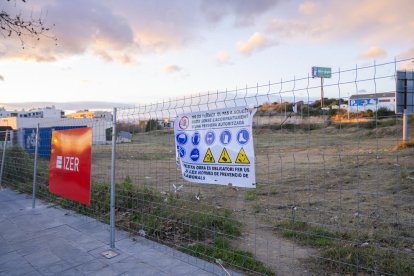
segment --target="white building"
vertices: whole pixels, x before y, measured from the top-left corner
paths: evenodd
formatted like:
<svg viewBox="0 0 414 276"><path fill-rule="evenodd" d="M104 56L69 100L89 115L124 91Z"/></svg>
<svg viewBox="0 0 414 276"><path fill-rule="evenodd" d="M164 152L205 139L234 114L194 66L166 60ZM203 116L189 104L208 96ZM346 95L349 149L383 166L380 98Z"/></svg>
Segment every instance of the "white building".
<svg viewBox="0 0 414 276"><path fill-rule="evenodd" d="M69 127L67 126L78 127L83 126L92 128L92 140L93 144L106 144L106 128L111 127L106 120L102 119L96 119L82 118L78 119L72 118L45 118L11 117L7 118L0 118L0 126L6 127L10 127L14 130L27 129L32 129L36 128L39 123L39 128Z"/></svg>
<svg viewBox="0 0 414 276"><path fill-rule="evenodd" d="M64 111L55 108L55 106L50 107L31 109L28 111L23 110L21 111L8 111L3 108L0 108L0 118L14 117L19 118L60 118L64 117Z"/></svg>
<svg viewBox="0 0 414 276"><path fill-rule="evenodd" d="M391 111L395 111L395 92L386 92L384 93L363 94L359 94L350 96L349 103L349 112L353 112L368 111L368 110L375 111L380 108L384 107Z"/></svg>

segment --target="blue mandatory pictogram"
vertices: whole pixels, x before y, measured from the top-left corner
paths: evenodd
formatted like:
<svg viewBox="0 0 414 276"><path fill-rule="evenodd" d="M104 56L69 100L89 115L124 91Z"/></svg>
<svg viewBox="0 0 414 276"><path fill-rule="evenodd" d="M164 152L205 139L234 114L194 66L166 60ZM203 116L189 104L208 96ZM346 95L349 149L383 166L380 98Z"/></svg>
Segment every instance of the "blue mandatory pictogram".
<svg viewBox="0 0 414 276"><path fill-rule="evenodd" d="M177 146L177 152L181 159L182 158L185 156L186 152L184 148L180 146Z"/></svg>
<svg viewBox="0 0 414 276"><path fill-rule="evenodd" d="M248 143L250 137L249 137L250 135L248 131L249 130L244 129L240 129L242 130L238 131L237 136L237 140L239 144L243 145L247 144L247 141Z"/></svg>
<svg viewBox="0 0 414 276"><path fill-rule="evenodd" d="M188 139L188 137L186 133L185 132L181 132L176 135L176 139L177 143L183 145L187 143Z"/></svg>
<svg viewBox="0 0 414 276"><path fill-rule="evenodd" d="M205 143L208 145L212 145L214 143L215 139L215 133L212 131L208 131L205 136Z"/></svg>
<svg viewBox="0 0 414 276"><path fill-rule="evenodd" d="M220 137L220 142L224 145L228 145L230 143L232 136L230 131L229 130L225 130L221 132Z"/></svg>
<svg viewBox="0 0 414 276"><path fill-rule="evenodd" d="M195 132L192 137L192 144L194 145L198 145L200 143L201 137L199 132Z"/></svg>
<svg viewBox="0 0 414 276"><path fill-rule="evenodd" d="M190 156L191 160L195 162L198 161L198 160L200 156L199 150L196 148L195 148L191 151Z"/></svg>

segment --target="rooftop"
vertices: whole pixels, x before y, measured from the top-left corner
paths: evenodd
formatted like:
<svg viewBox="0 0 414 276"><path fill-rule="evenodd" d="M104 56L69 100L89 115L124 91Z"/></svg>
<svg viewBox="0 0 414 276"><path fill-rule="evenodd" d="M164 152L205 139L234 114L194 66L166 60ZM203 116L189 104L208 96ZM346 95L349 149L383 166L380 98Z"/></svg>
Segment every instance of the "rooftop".
<svg viewBox="0 0 414 276"><path fill-rule="evenodd" d="M384 93L379 93L361 94L351 95L350 97L351 101L353 99L358 99L375 98L393 97L395 97L395 92L382 92Z"/></svg>

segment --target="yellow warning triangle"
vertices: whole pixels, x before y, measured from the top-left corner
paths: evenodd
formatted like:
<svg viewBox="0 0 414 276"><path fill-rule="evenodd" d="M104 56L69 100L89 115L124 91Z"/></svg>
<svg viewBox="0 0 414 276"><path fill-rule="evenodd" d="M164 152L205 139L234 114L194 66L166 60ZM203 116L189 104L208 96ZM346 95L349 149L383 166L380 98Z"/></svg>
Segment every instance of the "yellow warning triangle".
<svg viewBox="0 0 414 276"><path fill-rule="evenodd" d="M227 148L223 148L223 150L220 157L218 162L221 163L232 163L231 159L230 158L226 149Z"/></svg>
<svg viewBox="0 0 414 276"><path fill-rule="evenodd" d="M203 162L208 163L214 163L215 161L214 157L209 147L208 149L203 160Z"/></svg>
<svg viewBox="0 0 414 276"><path fill-rule="evenodd" d="M242 147L238 154L236 159L235 163L248 164L250 164L250 162L243 148Z"/></svg>

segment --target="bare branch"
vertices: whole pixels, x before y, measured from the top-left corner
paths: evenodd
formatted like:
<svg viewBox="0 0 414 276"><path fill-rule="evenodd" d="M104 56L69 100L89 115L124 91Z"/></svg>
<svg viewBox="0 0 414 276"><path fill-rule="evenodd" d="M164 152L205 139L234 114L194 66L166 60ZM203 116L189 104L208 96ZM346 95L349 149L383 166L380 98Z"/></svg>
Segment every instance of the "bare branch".
<svg viewBox="0 0 414 276"><path fill-rule="evenodd" d="M49 35L50 27L46 26L44 18L41 17L35 18L31 15L30 18L26 19L19 13L15 15L12 15L8 12L2 9L0 12L0 34L4 37L2 38L17 37L20 41L23 49L24 47L26 38L32 38L39 41L41 37L45 37L54 40L56 43L57 37ZM26 0L19 0L25 3L26 3ZM5 1L10 2L10 0ZM15 2L18 0L14 0Z"/></svg>

